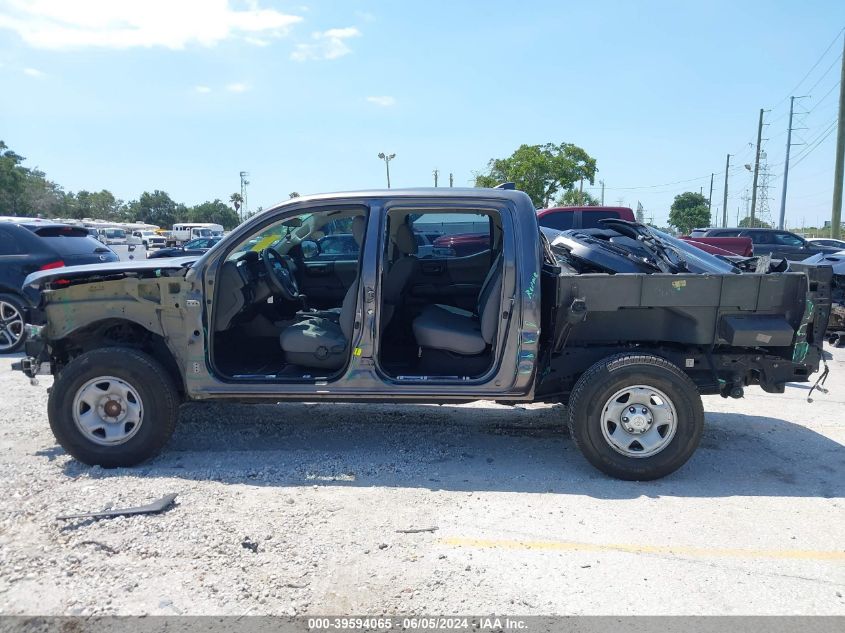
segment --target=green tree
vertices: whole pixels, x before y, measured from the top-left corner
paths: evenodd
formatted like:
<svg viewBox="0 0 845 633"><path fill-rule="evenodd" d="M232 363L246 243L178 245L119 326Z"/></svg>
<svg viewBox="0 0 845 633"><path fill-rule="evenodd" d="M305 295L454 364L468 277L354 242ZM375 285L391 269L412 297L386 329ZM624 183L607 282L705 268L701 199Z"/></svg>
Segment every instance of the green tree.
<svg viewBox="0 0 845 633"><path fill-rule="evenodd" d="M26 187L26 180L30 171L20 164L26 159L7 147L6 142L0 141L0 215L22 215L23 208L24 194Z"/></svg>
<svg viewBox="0 0 845 633"><path fill-rule="evenodd" d="M289 198L291 199L300 197L300 195L298 192L294 191L289 193Z"/></svg>
<svg viewBox="0 0 845 633"><path fill-rule="evenodd" d="M548 143L542 145L521 145L509 158L489 160L486 173L475 173L475 187L493 187L502 182L514 182L517 188L530 196L536 207L546 207L559 191L573 189L575 183L583 179L593 184L596 172L596 160L580 147L567 143L556 144Z"/></svg>
<svg viewBox="0 0 845 633"><path fill-rule="evenodd" d="M137 201L129 202L129 209L133 218L137 221L157 225L163 228L168 228L182 219L186 213L185 205L175 203L165 191L156 190L152 193L144 192Z"/></svg>
<svg viewBox="0 0 845 633"><path fill-rule="evenodd" d="M740 220L738 227L747 228L773 228L772 224L764 221L757 217L752 220L750 216L748 216Z"/></svg>
<svg viewBox="0 0 845 633"><path fill-rule="evenodd" d="M232 229L238 225L240 221L238 214L231 208L220 200L216 198L214 201L206 202L194 206L187 209L186 217L190 222L205 223L213 223L222 225L227 230Z"/></svg>
<svg viewBox="0 0 845 633"><path fill-rule="evenodd" d="M601 201L587 192L579 192L576 188L566 190L556 199L555 204L559 206L599 206Z"/></svg>
<svg viewBox="0 0 845 633"><path fill-rule="evenodd" d="M671 207L669 217L669 225L673 227L681 234L688 234L693 228L710 226L710 212L708 208L708 199L701 194L693 192L685 192L676 196Z"/></svg>

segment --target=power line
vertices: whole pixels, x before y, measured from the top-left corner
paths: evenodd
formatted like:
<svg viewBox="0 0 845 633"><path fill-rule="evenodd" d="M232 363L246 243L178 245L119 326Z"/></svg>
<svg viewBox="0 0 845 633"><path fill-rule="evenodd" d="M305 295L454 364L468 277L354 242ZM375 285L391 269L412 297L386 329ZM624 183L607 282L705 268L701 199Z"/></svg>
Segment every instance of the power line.
<svg viewBox="0 0 845 633"><path fill-rule="evenodd" d="M829 126L827 130L817 143L813 146L808 148L793 164L793 166L796 166L823 143L837 127L834 123Z"/></svg>
<svg viewBox="0 0 845 633"><path fill-rule="evenodd" d="M818 85L827 75L830 71L842 58L842 54L840 54L831 64L825 72L823 73L812 87L805 92L812 93L813 89L815 89Z"/></svg>
<svg viewBox="0 0 845 633"><path fill-rule="evenodd" d="M775 105L772 109L778 107L789 99L793 95L797 92L800 87L812 73L834 45L838 42L840 36L845 29L845 27L839 29L832 41L810 69L792 90L789 91L784 98Z"/></svg>
<svg viewBox="0 0 845 633"><path fill-rule="evenodd" d="M808 115L814 111L835 89L839 87L840 83L838 80L819 101L817 101L815 105L809 110L805 113Z"/></svg>

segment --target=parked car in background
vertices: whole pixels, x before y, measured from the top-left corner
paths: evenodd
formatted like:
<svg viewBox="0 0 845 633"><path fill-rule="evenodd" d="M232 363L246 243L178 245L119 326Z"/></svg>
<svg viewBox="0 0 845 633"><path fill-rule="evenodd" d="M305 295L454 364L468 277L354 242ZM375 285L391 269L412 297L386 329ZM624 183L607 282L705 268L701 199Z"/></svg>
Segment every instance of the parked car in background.
<svg viewBox="0 0 845 633"><path fill-rule="evenodd" d="M142 245L148 251L165 247L166 245L166 238L154 231L148 230L138 230L133 231L129 239L129 244Z"/></svg>
<svg viewBox="0 0 845 633"><path fill-rule="evenodd" d="M841 251L845 251L845 240L828 238L807 238L807 242L816 245L828 247L837 248Z"/></svg>
<svg viewBox="0 0 845 633"><path fill-rule="evenodd" d="M200 255L204 254L222 239L222 237L209 237L207 238L201 238L192 240L181 246L161 248L147 254L147 259Z"/></svg>
<svg viewBox="0 0 845 633"><path fill-rule="evenodd" d="M320 259L338 259L357 258L359 248L352 234L338 233L325 236L316 241L319 247L319 253L317 257Z"/></svg>
<svg viewBox="0 0 845 633"><path fill-rule="evenodd" d="M4 221L0 226L0 354L15 352L22 347L26 337L23 327L30 303L22 288L24 279L31 273L74 265L118 262L119 258L112 250L91 236L87 228L46 222L18 224ZM34 315L30 313L29 318L38 323Z"/></svg>
<svg viewBox="0 0 845 633"><path fill-rule="evenodd" d="M754 255L770 255L777 258L782 258L792 261L800 261L819 253L836 253L842 249L814 244L793 233L777 229L755 228L701 228L693 230L690 234L690 239L697 240L701 238L726 237L747 237L752 240Z"/></svg>

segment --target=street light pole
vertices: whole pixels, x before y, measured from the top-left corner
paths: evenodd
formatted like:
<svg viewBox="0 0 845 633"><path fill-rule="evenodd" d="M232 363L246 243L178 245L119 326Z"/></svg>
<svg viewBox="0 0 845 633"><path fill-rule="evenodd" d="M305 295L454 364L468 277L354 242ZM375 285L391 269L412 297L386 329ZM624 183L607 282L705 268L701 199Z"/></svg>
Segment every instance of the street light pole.
<svg viewBox="0 0 845 633"><path fill-rule="evenodd" d="M386 168L387 188L391 188L390 179L389 162L396 157L395 153L389 155L382 152L377 155L380 159L384 160Z"/></svg>

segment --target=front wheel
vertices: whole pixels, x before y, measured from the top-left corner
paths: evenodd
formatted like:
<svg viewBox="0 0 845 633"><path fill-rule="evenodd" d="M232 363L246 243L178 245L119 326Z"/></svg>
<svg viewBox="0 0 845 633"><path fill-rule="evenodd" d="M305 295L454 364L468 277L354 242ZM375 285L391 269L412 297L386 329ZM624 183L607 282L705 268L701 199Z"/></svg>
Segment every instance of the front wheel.
<svg viewBox="0 0 845 633"><path fill-rule="evenodd" d="M134 349L113 347L93 350L77 357L64 368L54 382L48 401L48 415L51 428L58 442L69 454L86 464L107 467L124 467L134 465L158 454L173 433L178 413L179 402L172 378L164 368L151 357Z"/></svg>
<svg viewBox="0 0 845 633"><path fill-rule="evenodd" d="M670 474L685 464L697 447L703 431L704 416L702 402L696 386L686 374L670 362L657 356L624 354L599 361L584 373L575 385L569 403L569 431L575 443L590 463L607 474L623 480L654 480Z"/></svg>

